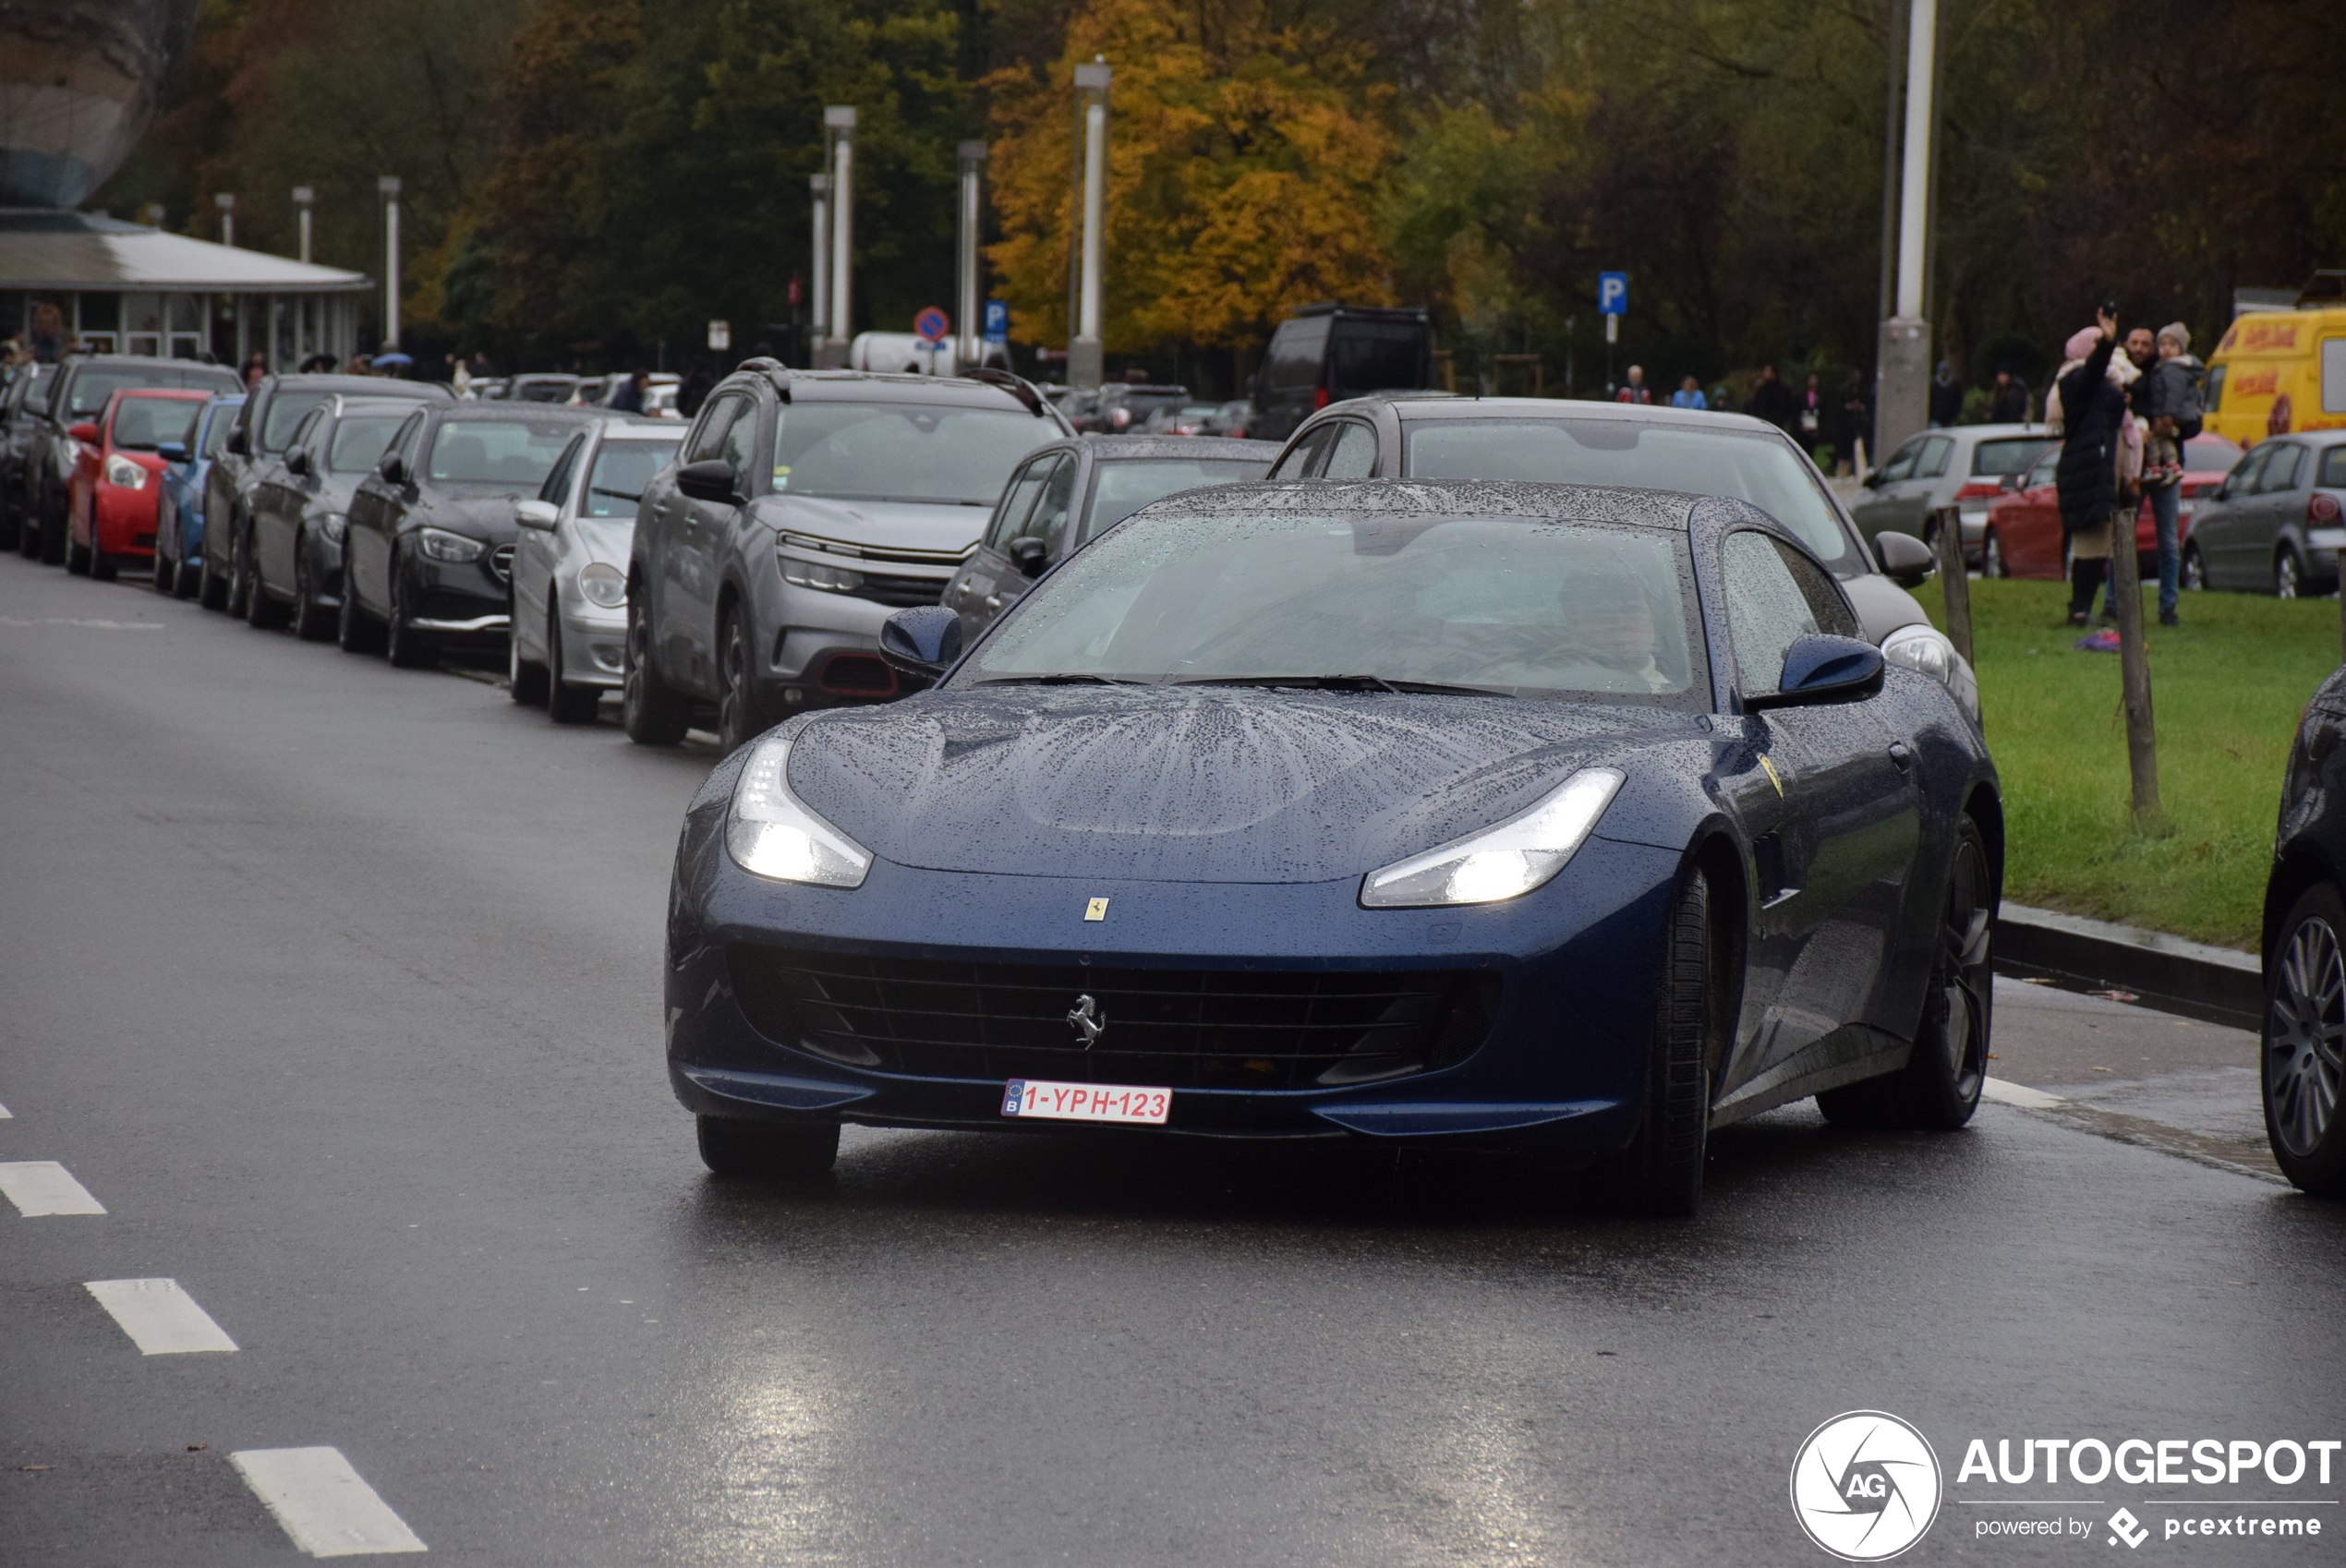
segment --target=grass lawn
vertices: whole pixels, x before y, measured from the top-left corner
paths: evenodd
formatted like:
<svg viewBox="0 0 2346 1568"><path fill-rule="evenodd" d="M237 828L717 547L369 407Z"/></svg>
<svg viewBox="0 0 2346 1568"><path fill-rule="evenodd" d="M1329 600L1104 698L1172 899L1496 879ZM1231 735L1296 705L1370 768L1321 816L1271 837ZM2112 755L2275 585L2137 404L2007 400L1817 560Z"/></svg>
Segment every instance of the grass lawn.
<svg viewBox="0 0 2346 1568"><path fill-rule="evenodd" d="M2146 593L2161 794L2172 832L2152 837L2133 830L2118 655L2074 651L2080 631L2065 625L2066 584L1977 579L1969 584L1986 735L2003 778L2008 826L2006 897L2019 902L2160 929L2210 943L2254 950L2285 760L2304 704L2340 660L2340 609L2336 599L2294 601L2219 593L2184 594L2177 630L2155 625L2155 594ZM1935 580L1916 592L1935 618L1943 619L1943 598Z"/></svg>

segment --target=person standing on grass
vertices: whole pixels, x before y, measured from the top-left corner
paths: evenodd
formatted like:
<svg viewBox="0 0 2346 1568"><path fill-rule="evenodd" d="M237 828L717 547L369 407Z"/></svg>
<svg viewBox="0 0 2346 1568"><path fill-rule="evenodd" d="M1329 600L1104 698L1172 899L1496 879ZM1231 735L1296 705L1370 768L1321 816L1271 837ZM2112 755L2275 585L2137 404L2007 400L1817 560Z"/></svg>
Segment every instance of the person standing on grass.
<svg viewBox="0 0 2346 1568"><path fill-rule="evenodd" d="M1641 366L1634 365L1628 368L1626 382L1615 394L1614 401L1626 404L1650 404L1652 401L1652 392L1645 383Z"/></svg>
<svg viewBox="0 0 2346 1568"><path fill-rule="evenodd" d="M1989 423L2025 423L2029 422L2030 396L2026 386L2006 368L1997 370L1991 391Z"/></svg>
<svg viewBox="0 0 2346 1568"><path fill-rule="evenodd" d="M2116 319L2100 311L2096 327L2080 330L2065 344L2064 360L2048 401L2047 427L2062 440L2056 473L2060 510L2072 557L2070 625L2087 624L2096 593L2104 582L2113 544L2113 521L2119 519L2139 469L2140 442L2128 404L2128 389L2140 375L2130 359L2117 354ZM2132 472L2121 476L2130 440L2136 458Z"/></svg>
<svg viewBox="0 0 2346 1568"><path fill-rule="evenodd" d="M1793 433L1797 405L1797 397L1781 379L1774 364L1762 365L1758 381L1746 404L1744 412L1775 426L1789 435Z"/></svg>
<svg viewBox="0 0 2346 1568"><path fill-rule="evenodd" d="M2182 348L2171 344L2166 334L2180 331L2187 346L2188 331L2176 322L2155 338L2147 329L2137 328L2128 334L2127 356L2143 373L2132 391L2133 409L2146 432L2141 476L2155 524L2159 561L2159 621L2163 627L2178 625L2180 494L2183 472L2178 429L2186 388L2181 373L2170 376L2167 369Z"/></svg>

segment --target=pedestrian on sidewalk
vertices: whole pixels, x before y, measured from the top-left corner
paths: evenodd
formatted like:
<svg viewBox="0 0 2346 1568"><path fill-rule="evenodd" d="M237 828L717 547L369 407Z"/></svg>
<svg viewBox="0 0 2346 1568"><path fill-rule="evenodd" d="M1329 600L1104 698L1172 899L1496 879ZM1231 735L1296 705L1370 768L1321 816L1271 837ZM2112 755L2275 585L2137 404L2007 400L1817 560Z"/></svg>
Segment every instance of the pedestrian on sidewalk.
<svg viewBox="0 0 2346 1568"><path fill-rule="evenodd" d="M1633 365L1627 370L1627 380L1615 395L1614 401L1626 404L1649 404L1652 402L1651 390L1645 385L1644 373L1640 366Z"/></svg>
<svg viewBox="0 0 2346 1568"><path fill-rule="evenodd" d="M2100 311L2097 326L2079 331L2065 344L2064 360L2048 400L2047 427L2062 440L2056 474L2060 511L2072 558L2069 624L2082 626L2088 623L2096 593L2105 580L2114 539L2113 526L2126 497L2121 487L2122 460L2132 438L2138 470L2140 445L2128 404L2127 390L2140 375L2129 359L2119 354L2115 318Z"/></svg>
<svg viewBox="0 0 2346 1568"><path fill-rule="evenodd" d="M1996 371L1991 392L1989 423L2024 423L2029 422L2030 396L2027 386L2013 374L2008 367Z"/></svg>
<svg viewBox="0 0 2346 1568"><path fill-rule="evenodd" d="M1762 367L1758 382L1747 402L1745 413L1774 425L1789 435L1793 430L1793 423L1798 399L1781 379L1774 365L1771 363Z"/></svg>
<svg viewBox="0 0 2346 1568"><path fill-rule="evenodd" d="M1867 377L1861 368L1851 368L1838 395L1839 410L1835 426L1836 470L1856 477L1859 473L1862 458L1872 444L1872 401Z"/></svg>
<svg viewBox="0 0 2346 1568"><path fill-rule="evenodd" d="M1798 394L1793 432L1804 451L1813 455L1824 439L1826 406L1819 375L1812 372L1807 378L1805 388Z"/></svg>
<svg viewBox="0 0 2346 1568"><path fill-rule="evenodd" d="M1696 377L1690 374L1682 378L1681 386L1671 395L1670 405L1675 408L1708 410L1709 404Z"/></svg>

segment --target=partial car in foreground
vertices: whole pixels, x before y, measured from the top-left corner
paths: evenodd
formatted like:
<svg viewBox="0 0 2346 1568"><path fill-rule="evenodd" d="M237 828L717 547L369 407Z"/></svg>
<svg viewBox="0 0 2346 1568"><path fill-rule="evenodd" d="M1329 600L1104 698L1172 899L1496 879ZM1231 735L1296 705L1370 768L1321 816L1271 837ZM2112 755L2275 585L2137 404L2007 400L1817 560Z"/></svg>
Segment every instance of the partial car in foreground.
<svg viewBox="0 0 2346 1568"><path fill-rule="evenodd" d="M1810 1094L1836 1122L1954 1128L1974 1113L1990 1045L1989 949L2003 843L1996 774L1975 725L1942 681L1885 661L1832 573L1793 530L1735 499L1561 485L1387 482L1222 486L1158 501L1068 558L964 653L958 617L939 606L899 612L883 646L936 686L896 705L800 716L720 766L688 808L670 902L665 1016L671 1081L720 1174L804 1174L830 1164L840 1124L1011 1130L1103 1122L1215 1137L1323 1137L1539 1155L1599 1171L1635 1207L1680 1213L1696 1206L1710 1129Z"/></svg>
<svg viewBox="0 0 2346 1568"><path fill-rule="evenodd" d="M2272 1152L2284 1176L2299 1188L2321 1197L2346 1198L2346 1117L2340 1115L2341 1092L2346 1092L2346 667L2318 687L2302 718L2284 773L2274 855L2264 902L2262 944L2266 1001L2260 1055L2263 1106Z"/></svg>

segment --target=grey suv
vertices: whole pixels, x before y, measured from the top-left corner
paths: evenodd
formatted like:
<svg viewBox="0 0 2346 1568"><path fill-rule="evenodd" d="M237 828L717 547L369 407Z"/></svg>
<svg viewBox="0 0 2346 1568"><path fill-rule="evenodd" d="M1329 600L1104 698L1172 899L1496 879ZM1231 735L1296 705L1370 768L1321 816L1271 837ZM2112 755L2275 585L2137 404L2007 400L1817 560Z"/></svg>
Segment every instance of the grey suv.
<svg viewBox="0 0 2346 1568"><path fill-rule="evenodd" d="M934 603L973 551L1006 479L1026 453L1070 431L1034 387L1002 371L980 371L966 379L845 371L792 372L769 358L751 359L713 390L684 439L677 464L651 478L640 501L630 556L623 684L627 733L641 744L675 744L705 704L728 752L789 714L809 706L887 699L899 694L898 676L877 654L879 627L897 609Z"/></svg>

